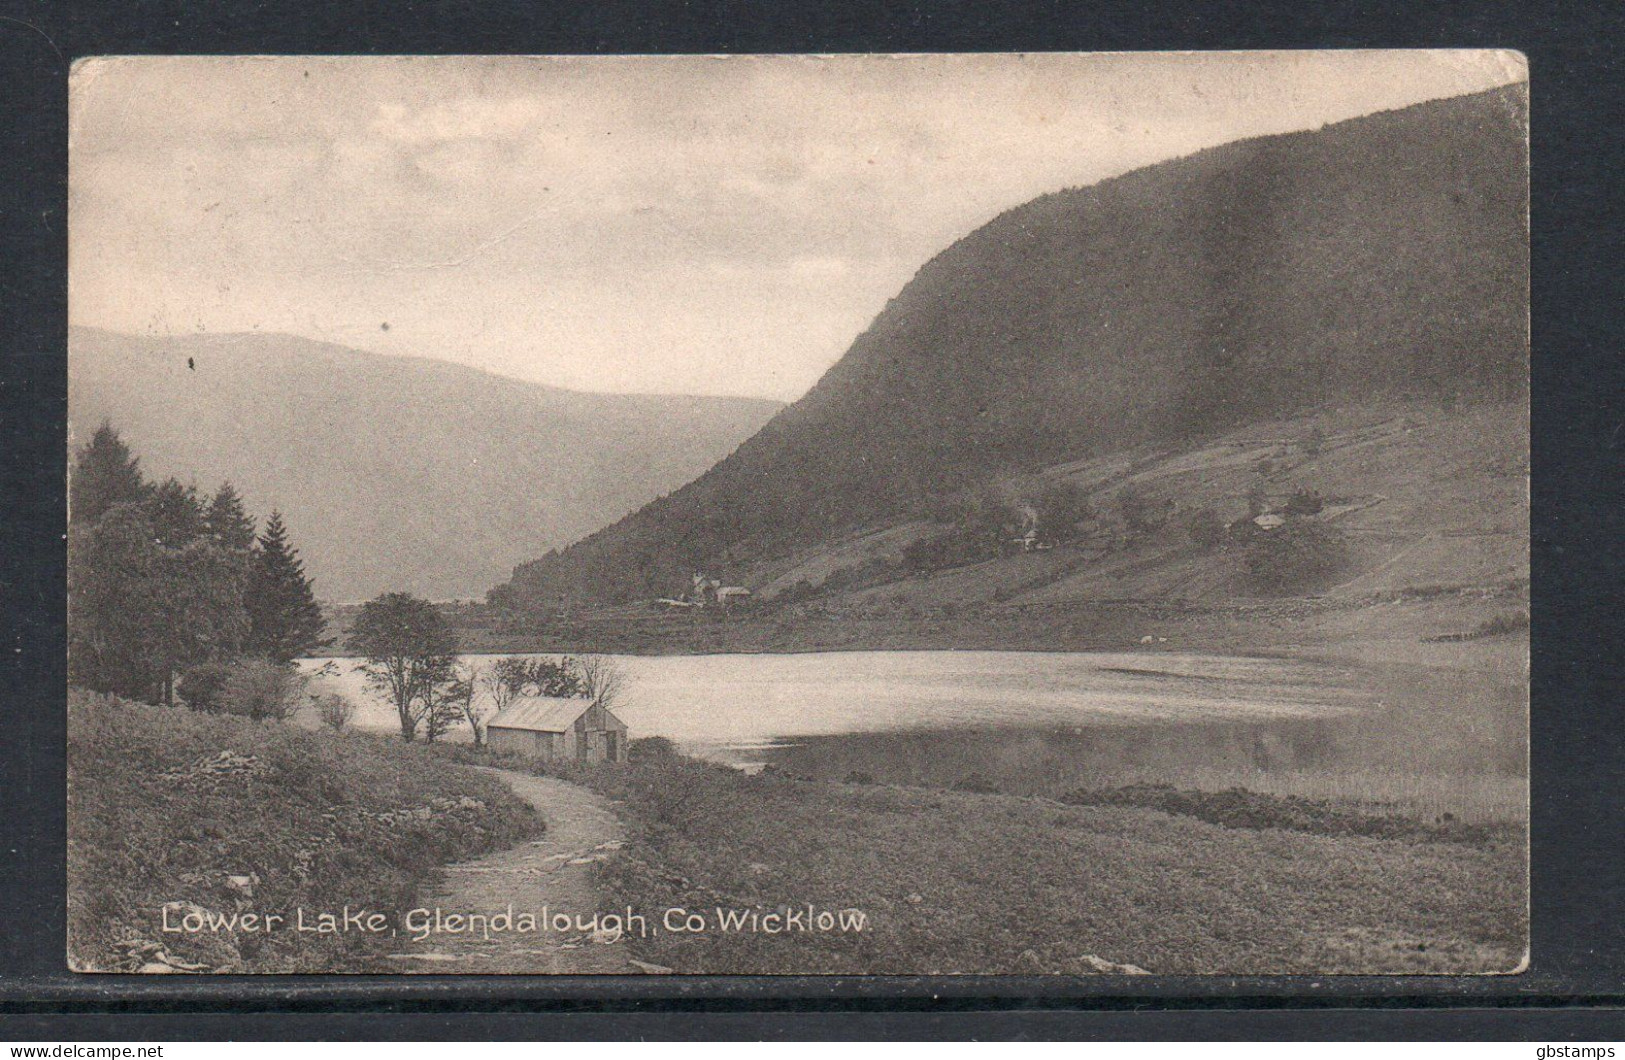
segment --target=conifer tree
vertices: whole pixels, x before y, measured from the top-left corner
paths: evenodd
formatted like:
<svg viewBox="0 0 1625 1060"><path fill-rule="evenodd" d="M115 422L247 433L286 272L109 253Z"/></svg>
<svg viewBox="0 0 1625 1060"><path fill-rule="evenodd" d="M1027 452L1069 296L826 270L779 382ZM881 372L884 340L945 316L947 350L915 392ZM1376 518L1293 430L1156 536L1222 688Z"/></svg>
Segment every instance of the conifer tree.
<svg viewBox="0 0 1625 1060"><path fill-rule="evenodd" d="M110 425L104 424L80 452L73 476L69 544L69 672L74 684L130 697L172 702L176 675L201 664L230 658L241 650L249 625L243 602L248 554L231 550L207 533L207 514L195 490L172 478L153 488L143 480L137 460Z"/></svg>
<svg viewBox="0 0 1625 1060"><path fill-rule="evenodd" d="M120 505L106 513L93 527L77 526L70 531L69 666L71 682L94 690L168 703L173 701L175 675L200 664L231 657L240 650L249 622L243 606L241 562L211 541L200 538L178 548L161 545L146 506Z"/></svg>
<svg viewBox="0 0 1625 1060"><path fill-rule="evenodd" d="M169 478L152 490L146 503L156 539L161 545L173 549L183 548L204 536L206 528L204 507L194 487L184 485L174 478Z"/></svg>
<svg viewBox="0 0 1625 1060"><path fill-rule="evenodd" d="M254 521L247 513L240 496L229 481L221 484L205 512L205 526L208 534L226 550L233 553L248 553L253 549L256 539L256 531Z"/></svg>
<svg viewBox="0 0 1625 1060"><path fill-rule="evenodd" d="M77 511L69 535L68 651L69 679L74 685L133 698L155 698L161 684L159 666L152 656L148 630L159 620L159 554L146 513L138 505L122 504L103 512L95 522L82 522Z"/></svg>
<svg viewBox="0 0 1625 1060"><path fill-rule="evenodd" d="M279 662L289 662L308 651L331 642L323 640L324 620L296 549L289 542L286 529L279 512L273 512L255 550L246 600L250 618L249 651Z"/></svg>
<svg viewBox="0 0 1625 1060"><path fill-rule="evenodd" d="M96 431L90 441L80 449L70 482L70 519L76 525L91 526L109 510L119 504L140 502L146 498L148 490L136 458L111 425L105 421Z"/></svg>

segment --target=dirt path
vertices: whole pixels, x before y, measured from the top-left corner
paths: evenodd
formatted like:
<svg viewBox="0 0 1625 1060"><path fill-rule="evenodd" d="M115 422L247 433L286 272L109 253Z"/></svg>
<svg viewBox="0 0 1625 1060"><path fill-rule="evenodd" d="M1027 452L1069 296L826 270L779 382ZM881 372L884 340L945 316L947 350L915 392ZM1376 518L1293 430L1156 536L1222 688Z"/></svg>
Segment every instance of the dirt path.
<svg viewBox="0 0 1625 1060"><path fill-rule="evenodd" d="M595 937L589 929L594 914L614 912L602 903L594 879L595 866L622 844L622 826L607 802L587 789L558 780L497 769L487 769L535 807L547 825L542 838L472 861L446 866L436 889L421 905L428 910L438 909L444 914L483 914L494 917L512 907L516 927L504 930L494 920L490 930L441 931L416 942L405 925L388 959L403 970L428 973L529 974L636 974L653 969L630 962L625 938L613 942L602 933ZM537 920L538 929L527 932L518 917L528 912ZM550 922L562 912L573 922L563 931ZM589 931L576 928L580 922L588 922Z"/></svg>

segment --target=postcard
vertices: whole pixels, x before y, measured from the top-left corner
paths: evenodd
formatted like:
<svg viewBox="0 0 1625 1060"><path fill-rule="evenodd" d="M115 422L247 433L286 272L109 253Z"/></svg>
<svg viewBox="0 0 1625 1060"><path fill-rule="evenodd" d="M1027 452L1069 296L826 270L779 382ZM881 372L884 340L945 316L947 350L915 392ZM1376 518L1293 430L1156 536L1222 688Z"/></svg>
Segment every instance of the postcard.
<svg viewBox="0 0 1625 1060"><path fill-rule="evenodd" d="M1183 53L513 57L107 57L79 60L70 83L69 966L78 972L1096 976L1518 973L1528 953L1529 267L1527 65L1513 51L1373 51Z"/></svg>

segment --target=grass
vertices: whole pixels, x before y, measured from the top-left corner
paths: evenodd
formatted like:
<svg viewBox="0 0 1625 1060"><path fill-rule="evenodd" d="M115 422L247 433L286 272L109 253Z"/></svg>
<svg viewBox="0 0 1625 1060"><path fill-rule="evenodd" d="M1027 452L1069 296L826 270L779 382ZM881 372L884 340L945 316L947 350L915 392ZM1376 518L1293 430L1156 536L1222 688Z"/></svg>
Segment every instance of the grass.
<svg viewBox="0 0 1625 1060"><path fill-rule="evenodd" d="M1211 793L1239 789L1282 798L1321 800L1336 803L1352 811L1398 817L1424 823L1454 820L1466 825L1500 826L1523 822L1528 816L1528 783L1525 777L1510 775L1435 774L1374 770L1347 772L1336 770L1301 770L1195 769L1183 770L1174 778L1162 773L1147 772L1143 776L1118 778L1120 785L1165 783L1175 778L1180 787Z"/></svg>
<svg viewBox="0 0 1625 1060"><path fill-rule="evenodd" d="M1470 631L1465 633L1445 634L1425 639L1434 643L1467 641L1488 638L1505 636L1525 631L1530 628L1530 617L1528 611L1516 611L1508 613L1501 613L1481 622Z"/></svg>
<svg viewBox="0 0 1625 1060"><path fill-rule="evenodd" d="M1467 822L1447 810L1429 819L1412 814L1379 812L1387 803L1339 800L1298 795L1278 795L1235 786L1215 791L1175 787L1171 784L1155 783L1106 788L1080 789L1064 796L1061 801L1074 805L1150 807L1169 814L1188 816L1232 828L1278 829L1324 835L1356 835L1387 838L1400 838L1490 846L1499 843L1517 843L1523 831L1508 823Z"/></svg>
<svg viewBox="0 0 1625 1060"><path fill-rule="evenodd" d="M69 964L78 971L125 971L156 963L221 972L353 971L365 960L368 935L318 936L286 929L264 934L178 934L162 932L161 909L179 901L219 913L340 910L345 904L393 914L412 905L419 889L438 865L512 845L541 827L533 811L496 780L399 741L369 734L312 733L282 723L197 713L75 692L69 696Z"/></svg>
<svg viewBox="0 0 1625 1060"><path fill-rule="evenodd" d="M663 933L633 944L638 957L687 973L1089 974L1096 958L1166 974L1377 973L1508 972L1520 964L1526 931L1524 846L1521 830L1441 841L1425 835L1383 838L1272 827L1233 827L1137 805L1069 805L1050 799L899 786L800 780L770 773L751 776L679 757L616 767L500 760L502 765L561 776L615 799L629 826L629 843L603 870L604 903L648 910L801 907L863 910L871 928L860 934ZM446 747L441 753L473 757L481 752Z"/></svg>

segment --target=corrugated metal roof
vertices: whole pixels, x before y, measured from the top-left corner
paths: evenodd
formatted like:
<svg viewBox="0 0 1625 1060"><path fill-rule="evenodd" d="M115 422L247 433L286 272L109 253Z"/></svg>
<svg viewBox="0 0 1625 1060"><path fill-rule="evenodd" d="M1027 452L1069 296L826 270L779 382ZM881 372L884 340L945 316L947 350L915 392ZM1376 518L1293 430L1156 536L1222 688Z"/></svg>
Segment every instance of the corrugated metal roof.
<svg viewBox="0 0 1625 1060"><path fill-rule="evenodd" d="M583 698L532 697L515 702L490 720L486 727L505 728L549 732L566 732L581 715L591 708L593 701Z"/></svg>

